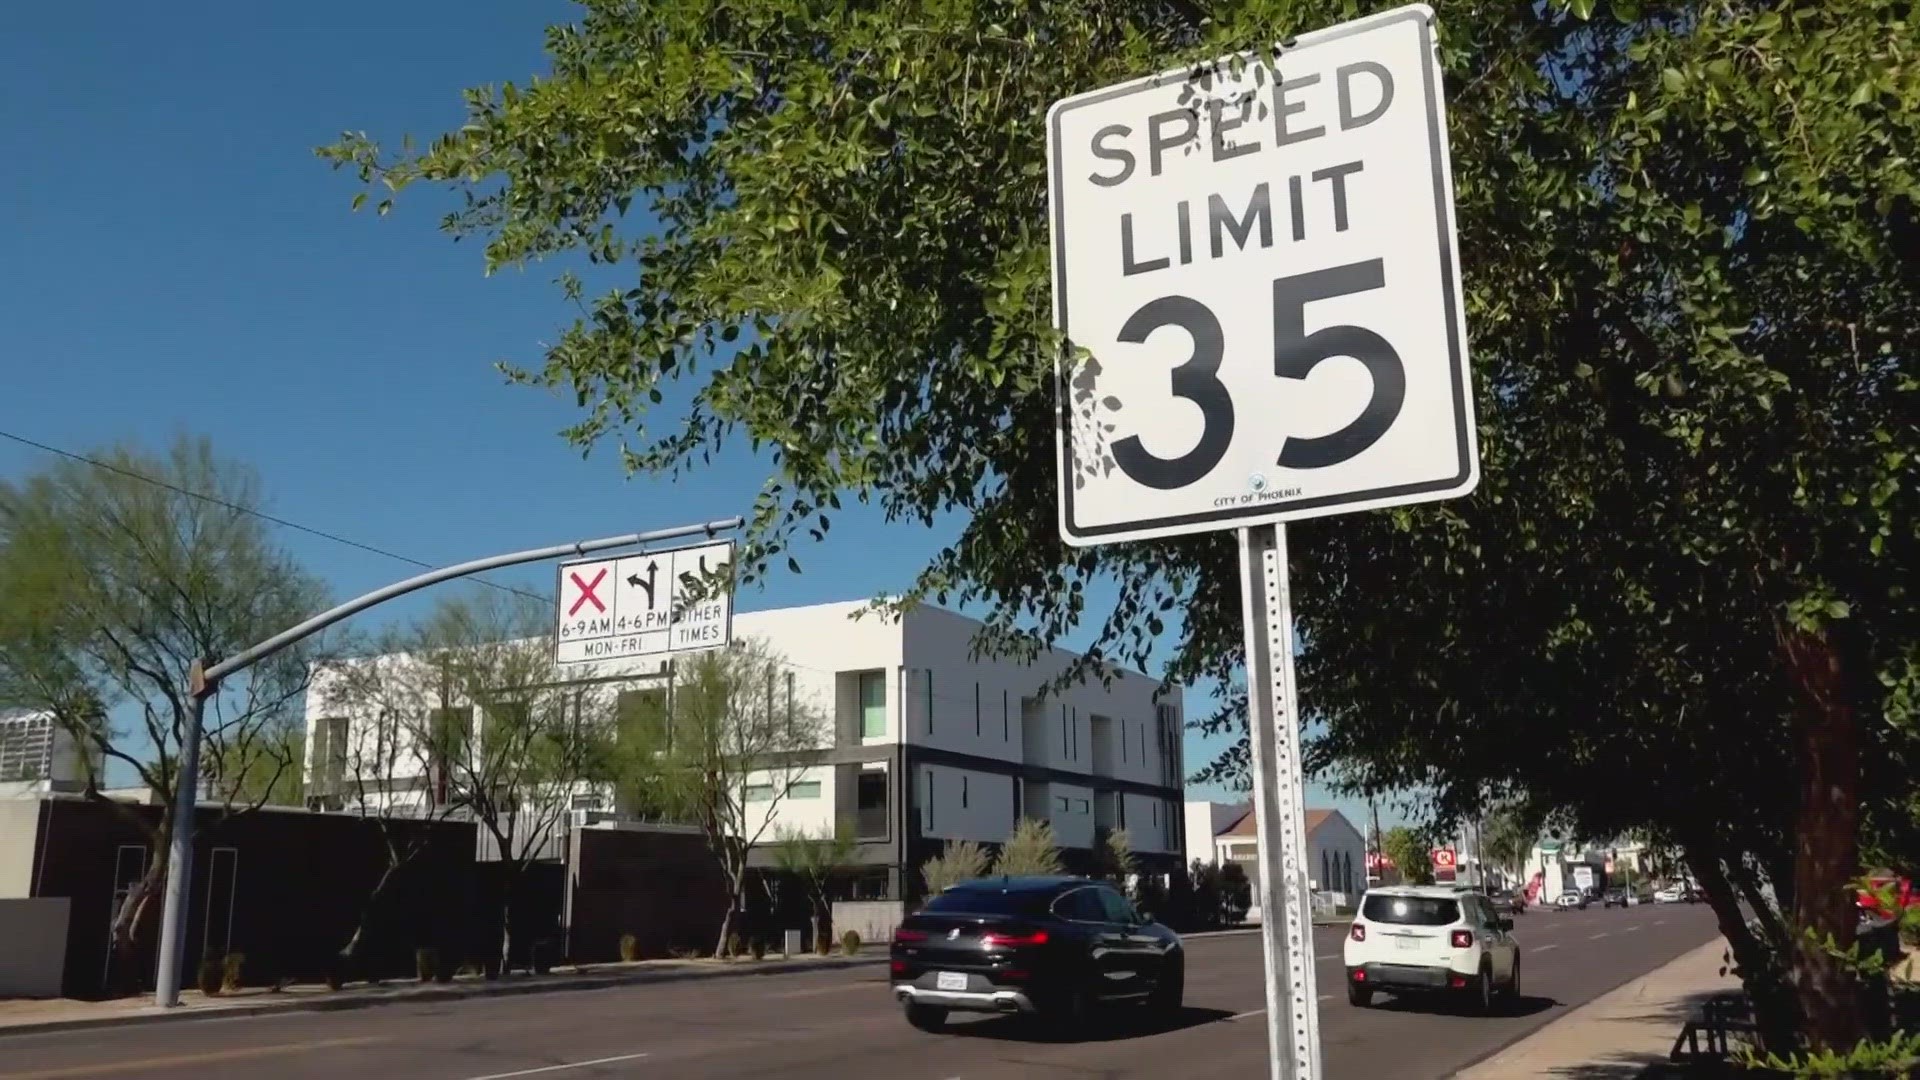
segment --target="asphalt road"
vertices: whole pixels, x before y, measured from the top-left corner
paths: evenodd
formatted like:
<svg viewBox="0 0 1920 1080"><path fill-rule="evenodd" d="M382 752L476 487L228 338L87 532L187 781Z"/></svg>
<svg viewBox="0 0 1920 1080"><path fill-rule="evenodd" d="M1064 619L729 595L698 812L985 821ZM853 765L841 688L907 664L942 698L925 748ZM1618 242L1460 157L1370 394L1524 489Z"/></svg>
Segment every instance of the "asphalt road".
<svg viewBox="0 0 1920 1080"><path fill-rule="evenodd" d="M1265 1076L1266 1045L1259 935L1239 934L1190 940L1186 1011L1176 1022L1149 1026L1116 1022L1083 1041L1065 1041L1011 1020L989 1017L955 1023L948 1034L926 1035L908 1027L886 994L882 967L495 998L0 1038L0 1080L245 1077L278 1080L403 1077L413 1080L506 1080L524 1076L568 1080L609 1077L816 1080L1055 1080L1112 1077ZM1387 1000L1365 1010L1349 1006L1341 989L1340 928L1321 928L1315 935L1327 1080L1375 1076L1442 1077L1497 1050L1576 1006L1709 940L1716 932L1704 904L1559 913L1535 909L1519 919L1515 934L1523 946L1523 999L1507 1016L1477 1017L1430 1002Z"/></svg>

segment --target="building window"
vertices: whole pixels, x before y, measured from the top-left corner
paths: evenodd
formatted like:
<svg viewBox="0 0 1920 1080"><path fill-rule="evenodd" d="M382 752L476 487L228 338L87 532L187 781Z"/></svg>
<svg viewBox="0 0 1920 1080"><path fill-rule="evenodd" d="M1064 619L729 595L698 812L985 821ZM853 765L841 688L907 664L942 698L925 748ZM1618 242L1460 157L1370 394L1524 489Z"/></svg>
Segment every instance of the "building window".
<svg viewBox="0 0 1920 1080"><path fill-rule="evenodd" d="M885 839L889 836L888 821L888 773L885 769L859 771L856 783L856 836L862 839Z"/></svg>
<svg viewBox="0 0 1920 1080"><path fill-rule="evenodd" d="M925 774L925 783L922 794L925 813L925 830L931 832L934 827L934 774L930 768Z"/></svg>
<svg viewBox="0 0 1920 1080"><path fill-rule="evenodd" d="M930 669L925 672L924 689L924 702L926 714L926 730L929 735L933 732L934 722L934 704L933 673Z"/></svg>
<svg viewBox="0 0 1920 1080"><path fill-rule="evenodd" d="M773 784L750 784L745 786L744 795L746 802L762 802L771 801L773 797Z"/></svg>
<svg viewBox="0 0 1920 1080"><path fill-rule="evenodd" d="M1010 691L1003 690L1002 716L1003 722L1003 742L1010 741Z"/></svg>
<svg viewBox="0 0 1920 1080"><path fill-rule="evenodd" d="M1321 890L1332 890L1332 875L1330 853L1323 849L1321 853L1321 871L1319 886Z"/></svg>
<svg viewBox="0 0 1920 1080"><path fill-rule="evenodd" d="M327 717L316 720L314 735L313 768L316 779L336 783L344 779L347 761L347 743L348 719L344 717Z"/></svg>
<svg viewBox="0 0 1920 1080"><path fill-rule="evenodd" d="M961 803L962 808L965 809L969 807L969 779L967 775L962 774Z"/></svg>
<svg viewBox="0 0 1920 1080"><path fill-rule="evenodd" d="M817 780L793 781L787 788L789 797L796 799L816 799L821 797L823 786L821 782Z"/></svg>
<svg viewBox="0 0 1920 1080"><path fill-rule="evenodd" d="M883 672L868 672L860 674L858 690L861 715L861 733L863 738L883 737L886 733L886 696L884 676Z"/></svg>
<svg viewBox="0 0 1920 1080"><path fill-rule="evenodd" d="M619 691L615 700L616 741L624 745L653 750L670 750L669 727L667 720L667 697L664 689Z"/></svg>
<svg viewBox="0 0 1920 1080"><path fill-rule="evenodd" d="M1089 800L1083 799L1078 799L1074 801L1074 812L1078 814L1084 815L1090 812L1090 805Z"/></svg>
<svg viewBox="0 0 1920 1080"><path fill-rule="evenodd" d="M1067 812L1070 807L1069 799L1065 796L1055 796L1054 799L1056 811Z"/></svg>
<svg viewBox="0 0 1920 1080"><path fill-rule="evenodd" d="M980 738L981 732L981 689L979 683L976 681L974 698L976 730L976 738Z"/></svg>
<svg viewBox="0 0 1920 1080"><path fill-rule="evenodd" d="M1062 751L1063 759L1070 759L1071 755L1069 747L1070 734L1069 729L1069 719L1066 705L1062 704L1060 710L1062 745Z"/></svg>

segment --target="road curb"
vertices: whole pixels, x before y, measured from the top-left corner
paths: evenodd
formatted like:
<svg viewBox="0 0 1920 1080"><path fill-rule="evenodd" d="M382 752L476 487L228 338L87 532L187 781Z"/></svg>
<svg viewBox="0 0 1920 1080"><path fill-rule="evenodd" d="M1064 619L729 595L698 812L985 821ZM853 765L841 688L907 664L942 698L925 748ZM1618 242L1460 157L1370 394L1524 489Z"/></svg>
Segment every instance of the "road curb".
<svg viewBox="0 0 1920 1080"><path fill-rule="evenodd" d="M884 955L793 964L763 963L733 968L531 978L524 981L504 981L468 986L396 991L391 993L351 995L107 1016L73 1018L0 1026L0 1042L11 1037L113 1027L130 1027L169 1023L246 1018L285 1013L350 1011L383 1006L601 989L650 984L851 969L878 965L887 961Z"/></svg>

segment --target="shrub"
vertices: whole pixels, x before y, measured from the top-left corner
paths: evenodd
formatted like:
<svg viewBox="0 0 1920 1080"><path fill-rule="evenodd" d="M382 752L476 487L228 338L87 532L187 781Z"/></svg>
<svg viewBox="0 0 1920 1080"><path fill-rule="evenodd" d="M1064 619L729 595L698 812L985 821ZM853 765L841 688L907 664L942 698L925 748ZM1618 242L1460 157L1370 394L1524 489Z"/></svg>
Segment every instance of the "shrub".
<svg viewBox="0 0 1920 1080"><path fill-rule="evenodd" d="M751 941L749 947L750 954L754 960L763 960L767 952L767 944L763 937L756 935Z"/></svg>
<svg viewBox="0 0 1920 1080"><path fill-rule="evenodd" d="M243 953L230 953L223 959L221 986L224 992L234 992L242 988L244 979L246 959Z"/></svg>
<svg viewBox="0 0 1920 1080"><path fill-rule="evenodd" d="M221 994L224 975L224 968L220 959L215 957L206 957L201 962L198 974L198 984L201 991L208 996L215 996Z"/></svg>
<svg viewBox="0 0 1920 1080"><path fill-rule="evenodd" d="M428 982L436 976L439 966L438 953L434 948L416 948L416 974L419 982Z"/></svg>
<svg viewBox="0 0 1920 1080"><path fill-rule="evenodd" d="M841 937L841 945L844 955L849 956L858 955L862 942L859 934L854 930L849 929Z"/></svg>
<svg viewBox="0 0 1920 1080"><path fill-rule="evenodd" d="M621 960L625 962L633 962L640 959L639 942L637 936L631 933L625 933L619 940L619 955Z"/></svg>

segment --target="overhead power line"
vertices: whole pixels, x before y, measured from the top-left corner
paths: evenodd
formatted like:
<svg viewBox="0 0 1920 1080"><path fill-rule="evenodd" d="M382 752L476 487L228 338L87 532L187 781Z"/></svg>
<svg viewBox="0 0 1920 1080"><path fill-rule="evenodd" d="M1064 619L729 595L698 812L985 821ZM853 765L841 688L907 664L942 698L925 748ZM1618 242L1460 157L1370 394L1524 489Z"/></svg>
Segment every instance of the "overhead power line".
<svg viewBox="0 0 1920 1080"><path fill-rule="evenodd" d="M424 569L438 569L437 565L286 519L204 493L190 490L168 482L0 429L0 437L98 469L145 483L212 505L259 519L289 529ZM471 580L495 589L547 603L551 598L477 577Z"/></svg>

